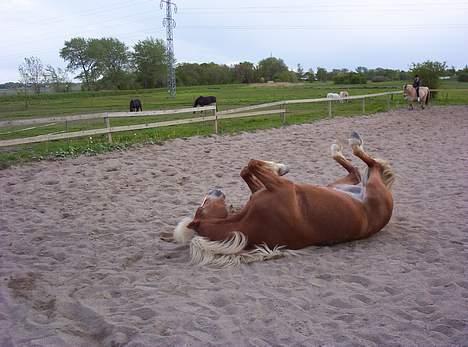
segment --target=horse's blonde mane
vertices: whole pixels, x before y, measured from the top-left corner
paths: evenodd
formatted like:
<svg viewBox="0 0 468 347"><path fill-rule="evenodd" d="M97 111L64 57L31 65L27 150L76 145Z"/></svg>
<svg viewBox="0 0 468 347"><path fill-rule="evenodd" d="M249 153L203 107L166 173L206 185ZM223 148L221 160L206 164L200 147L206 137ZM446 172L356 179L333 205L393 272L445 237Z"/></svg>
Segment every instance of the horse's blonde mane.
<svg viewBox="0 0 468 347"><path fill-rule="evenodd" d="M293 255L298 253L289 250L285 250L282 246L277 246L272 249L265 245L258 245L252 250L244 250L248 242L246 236L240 232L233 232L231 238L223 241L212 241L204 237L197 236L193 238L190 244L190 252L192 264L203 265L210 265L216 267L223 267L258 261L262 261L279 258L289 254Z"/></svg>
<svg viewBox="0 0 468 347"><path fill-rule="evenodd" d="M187 227L192 220L191 218L185 217L178 224L175 229L173 233L173 238L177 243L181 243L184 244L189 242L193 237L195 233L194 230L191 229Z"/></svg>

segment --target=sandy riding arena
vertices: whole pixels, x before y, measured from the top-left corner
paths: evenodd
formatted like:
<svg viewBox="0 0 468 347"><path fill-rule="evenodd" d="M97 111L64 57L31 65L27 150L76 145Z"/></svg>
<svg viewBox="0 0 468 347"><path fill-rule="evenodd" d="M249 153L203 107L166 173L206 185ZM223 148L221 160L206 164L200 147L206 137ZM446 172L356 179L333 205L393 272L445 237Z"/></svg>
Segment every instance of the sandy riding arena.
<svg viewBox="0 0 468 347"><path fill-rule="evenodd" d="M310 124L229 136L182 139L110 154L51 162L42 162L0 171L0 346L279 346L438 346L467 345L468 334L468 106L409 111L401 110L362 117L325 120ZM181 218L192 215L208 190L216 186L223 188L229 203L240 207L248 198L250 192L238 173L251 157L288 163L292 171L286 176L295 181L326 184L346 173L328 154L333 139L347 139L352 129L362 134L368 153L390 160L398 176L394 188L395 210L390 223L379 233L369 239L330 247L307 247L303 255L221 269L189 265L189 247L161 241L160 234L172 230ZM346 146L344 154L360 165Z"/></svg>

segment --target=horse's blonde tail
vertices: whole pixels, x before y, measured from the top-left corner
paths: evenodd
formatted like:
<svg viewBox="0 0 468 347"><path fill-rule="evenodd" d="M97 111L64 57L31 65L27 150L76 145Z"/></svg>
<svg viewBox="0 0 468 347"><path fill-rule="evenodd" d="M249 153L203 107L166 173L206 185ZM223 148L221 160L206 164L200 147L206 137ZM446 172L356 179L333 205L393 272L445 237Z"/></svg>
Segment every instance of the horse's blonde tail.
<svg viewBox="0 0 468 347"><path fill-rule="evenodd" d="M210 265L216 267L223 267L258 261L262 261L279 258L289 254L295 254L291 251L285 250L281 247L277 246L272 249L265 245L257 246L252 250L244 250L248 242L246 236L240 232L233 232L231 238L223 241L212 241L206 238L198 236L193 238L190 244L191 263L199 265Z"/></svg>
<svg viewBox="0 0 468 347"><path fill-rule="evenodd" d="M381 174L383 182L387 188L387 189L391 190L392 187L396 178L396 176L388 161L381 159L377 158L374 160L382 166L382 172Z"/></svg>

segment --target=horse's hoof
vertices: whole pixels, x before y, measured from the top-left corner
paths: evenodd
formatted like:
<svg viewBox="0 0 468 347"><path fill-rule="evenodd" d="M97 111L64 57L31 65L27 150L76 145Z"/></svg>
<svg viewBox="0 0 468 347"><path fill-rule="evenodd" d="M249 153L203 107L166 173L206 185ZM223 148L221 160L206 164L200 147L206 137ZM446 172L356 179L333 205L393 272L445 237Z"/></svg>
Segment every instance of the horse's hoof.
<svg viewBox="0 0 468 347"><path fill-rule="evenodd" d="M221 189L214 188L216 189L210 189L207 195L214 196L217 198L221 198L219 197L225 198L225 195Z"/></svg>
<svg viewBox="0 0 468 347"><path fill-rule="evenodd" d="M361 146L363 145L363 141L361 137L357 132L353 131L349 140L348 140L350 145L353 146Z"/></svg>
<svg viewBox="0 0 468 347"><path fill-rule="evenodd" d="M261 161L267 168L278 175L278 176L282 176L286 174L290 171L288 166L284 164L271 161Z"/></svg>
<svg viewBox="0 0 468 347"><path fill-rule="evenodd" d="M337 141L335 142L337 143L333 143L330 148L331 149L331 153L332 157L343 156L342 149L343 151L343 147L341 143Z"/></svg>
<svg viewBox="0 0 468 347"><path fill-rule="evenodd" d="M280 164L278 171L278 175L281 176L283 176L287 174L290 170L288 166L284 164Z"/></svg>

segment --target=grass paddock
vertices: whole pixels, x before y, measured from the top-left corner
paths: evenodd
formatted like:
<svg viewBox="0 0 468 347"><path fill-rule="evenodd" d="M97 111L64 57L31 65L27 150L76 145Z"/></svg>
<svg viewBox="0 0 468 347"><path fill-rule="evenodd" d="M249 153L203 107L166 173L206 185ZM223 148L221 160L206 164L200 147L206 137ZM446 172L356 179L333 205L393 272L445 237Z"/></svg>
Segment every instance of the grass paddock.
<svg viewBox="0 0 468 347"><path fill-rule="evenodd" d="M282 83L270 84L200 86L179 88L175 98L169 97L165 89L60 93L29 96L27 100L22 95L0 96L0 120L10 120L92 113L102 113L116 111L128 111L130 99L137 97L142 101L144 110L170 109L191 107L194 99L200 95L213 95L217 97L219 111L239 107L284 100L322 98L329 92L348 90L351 96L401 90L404 83L399 82L377 83L369 83L365 85L337 85L319 82L291 84ZM5 168L10 165L33 160L51 159L83 154L91 155L110 150L123 149L135 144L148 143L159 143L172 138L214 134L214 126L212 122L203 122L203 113L189 114L123 118L111 119L111 126L119 126L196 117L200 117L200 123L117 133L112 133L113 143L109 145L106 134L85 138L62 140L4 148L0 148L0 168ZM278 115L270 115L219 121L219 134L227 134L311 122L328 116L328 103L317 103L288 105L285 124ZM104 127L102 118L88 121L58 122L44 125L0 128L0 140L4 140L56 133L95 129ZM468 104L467 83L445 82L432 103L433 105ZM387 96L366 99L365 113L370 114L407 106L401 95L392 95L388 101ZM345 103L334 102L332 106L333 116L349 116L362 115L362 100L354 100Z"/></svg>

